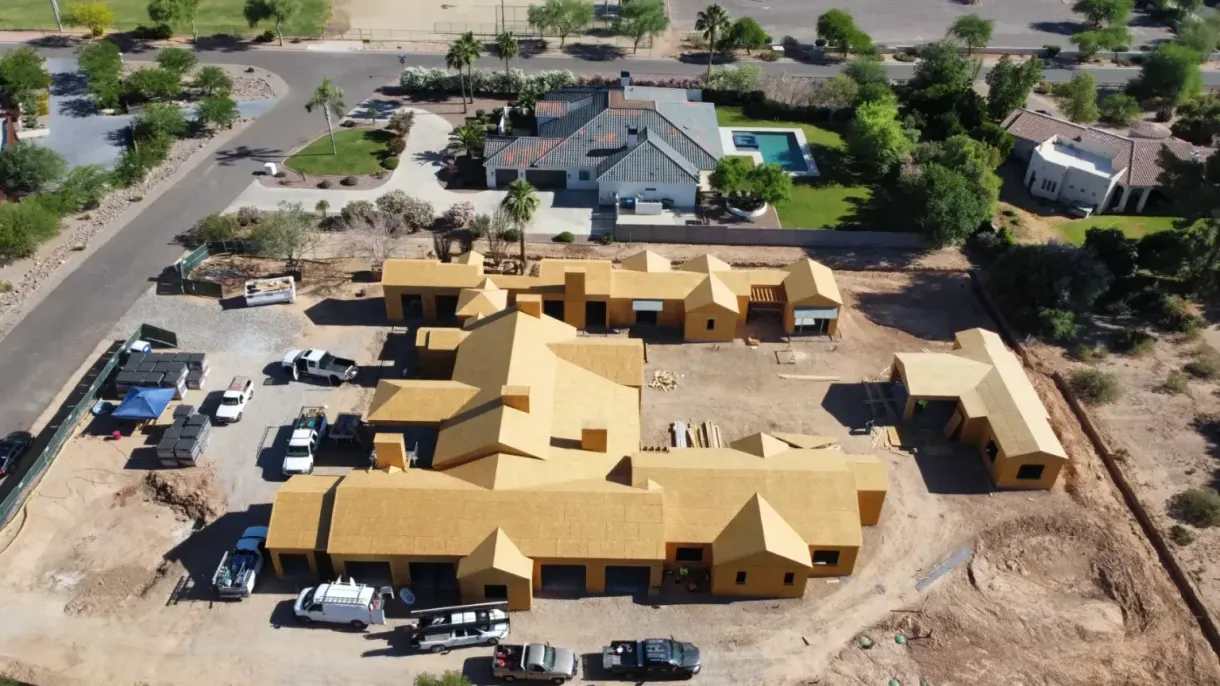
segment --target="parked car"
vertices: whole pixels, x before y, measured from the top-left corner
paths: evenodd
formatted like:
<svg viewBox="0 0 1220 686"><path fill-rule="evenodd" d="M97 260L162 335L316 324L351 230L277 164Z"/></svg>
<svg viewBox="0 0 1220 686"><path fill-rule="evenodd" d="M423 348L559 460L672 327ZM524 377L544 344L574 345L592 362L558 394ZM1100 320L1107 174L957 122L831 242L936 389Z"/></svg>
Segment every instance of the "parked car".
<svg viewBox="0 0 1220 686"><path fill-rule="evenodd" d="M29 432L17 431L10 434L0 441L0 478L15 470L25 452L29 449L33 442L33 437Z"/></svg>
<svg viewBox="0 0 1220 686"><path fill-rule="evenodd" d="M506 682L513 682L518 680L535 681L548 681L555 684L562 684L574 678L577 672L577 661L575 652L545 644L530 643L523 645L500 645L494 649L492 669L493 676Z"/></svg>
<svg viewBox="0 0 1220 686"><path fill-rule="evenodd" d="M240 421L247 403L252 399L254 391L254 384L250 378L242 376L236 376L224 392L214 415L214 419L217 424L231 423Z"/></svg>
<svg viewBox="0 0 1220 686"><path fill-rule="evenodd" d="M701 671L701 657L698 648L692 644L669 639L653 639L634 641L612 641L610 645L603 648L603 668L607 673L623 676L630 680L690 679Z"/></svg>
<svg viewBox="0 0 1220 686"><path fill-rule="evenodd" d="M420 621L410 628L412 646L418 650L442 653L454 648L477 645L497 645L509 636L510 624L505 601L413 611L411 615Z"/></svg>
<svg viewBox="0 0 1220 686"><path fill-rule="evenodd" d="M226 599L242 599L250 596L254 588L265 561L265 545L269 529L264 526L251 526L246 529L232 550L224 554L213 576L212 585L219 597Z"/></svg>
<svg viewBox="0 0 1220 686"><path fill-rule="evenodd" d="M294 604L294 613L301 623L321 622L347 624L358 630L364 630L369 624L385 625L385 604L394 594L389 586L379 588L357 583L351 579L346 582L341 580L309 588L301 592Z"/></svg>

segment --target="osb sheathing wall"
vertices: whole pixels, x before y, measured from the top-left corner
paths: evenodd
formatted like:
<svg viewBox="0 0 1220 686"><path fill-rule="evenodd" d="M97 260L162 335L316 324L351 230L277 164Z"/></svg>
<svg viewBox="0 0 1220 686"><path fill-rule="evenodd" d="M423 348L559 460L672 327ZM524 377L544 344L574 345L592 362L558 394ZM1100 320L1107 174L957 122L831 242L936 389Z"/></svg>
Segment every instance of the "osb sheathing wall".
<svg viewBox="0 0 1220 686"><path fill-rule="evenodd" d="M277 578L284 579L284 573L283 566L280 555L302 555L307 559L311 575L316 578L319 574L315 550L307 550L279 549L270 552L271 561L275 574Z"/></svg>
<svg viewBox="0 0 1220 686"><path fill-rule="evenodd" d="M504 585L507 590L508 610L513 611L526 611L532 609L533 590L531 580L521 578L497 569L489 569L458 580L463 603L469 604L486 602L485 587L489 585Z"/></svg>
<svg viewBox="0 0 1220 686"><path fill-rule="evenodd" d="M980 418L966 422L959 440L975 446L996 487L1008 489L1049 489L1053 487L1063 464L1062 458L1041 453L1033 453L1010 457L997 442L997 454L994 462L988 459L986 452L987 445L994 437L992 428L986 419ZM1044 469L1041 478L1037 480L1017 480L1017 470L1024 465L1043 465Z"/></svg>
<svg viewBox="0 0 1220 686"><path fill-rule="evenodd" d="M457 297L462 289L456 288L445 288L390 286L384 286L384 296L387 318L392 321L400 321L404 319L404 314L402 308L402 295L407 294L421 296L421 317L425 322L436 322L436 296L445 295Z"/></svg>
<svg viewBox="0 0 1220 686"><path fill-rule="evenodd" d="M702 311L689 313L685 316L684 339L693 342L728 342L734 340L737 332L738 318L735 313L717 308L706 308ZM713 324L712 330L708 330L709 319Z"/></svg>
<svg viewBox="0 0 1220 686"><path fill-rule="evenodd" d="M886 494L885 492L857 490L857 492L861 523L864 526L874 526L878 524Z"/></svg>
<svg viewBox="0 0 1220 686"><path fill-rule="evenodd" d="M408 586L412 583L409 566L410 562L437 562L457 564L459 558L451 557L417 556L346 555L331 555L331 560L336 576L346 576L346 563L351 562L382 562L389 563L391 570L393 584L397 586Z"/></svg>
<svg viewBox="0 0 1220 686"><path fill-rule="evenodd" d="M839 551L839 565L833 565L815 564L809 573L809 577L822 577L847 576L853 573L859 550L857 547L816 546L810 548L810 560L815 551Z"/></svg>
<svg viewBox="0 0 1220 686"><path fill-rule="evenodd" d="M763 560L752 560L746 559L713 568L712 575L711 591L713 595L724 596L769 597L802 597L805 591L808 577L806 567L779 559ZM747 575L743 584L736 583L737 575L743 571ZM787 574L792 574L792 584L783 583Z"/></svg>
<svg viewBox="0 0 1220 686"><path fill-rule="evenodd" d="M608 307L608 315L611 327L624 328L635 326L637 322L636 313L633 309L633 299L610 299ZM657 321L659 327L683 327L685 313L684 302L677 300L664 300L662 304L662 309L658 314Z"/></svg>
<svg viewBox="0 0 1220 686"><path fill-rule="evenodd" d="M659 587L662 582L662 563L658 560L598 560L567 558L534 558L533 586L536 591L542 589L542 566L548 565L584 566L586 570L585 577L586 586L585 591L589 593L605 593L606 566L628 566L649 567L650 573L649 587Z"/></svg>

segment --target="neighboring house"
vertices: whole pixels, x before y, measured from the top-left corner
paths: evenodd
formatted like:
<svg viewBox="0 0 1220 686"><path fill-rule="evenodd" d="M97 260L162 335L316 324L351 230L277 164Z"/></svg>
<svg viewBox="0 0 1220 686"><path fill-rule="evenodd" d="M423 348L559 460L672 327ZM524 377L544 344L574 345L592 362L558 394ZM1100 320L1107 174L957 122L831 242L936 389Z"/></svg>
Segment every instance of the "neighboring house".
<svg viewBox="0 0 1220 686"><path fill-rule="evenodd" d="M444 380L386 379L378 384L366 418L376 429L377 469L352 471L345 476L294 476L274 499L267 545L277 575L348 575L364 583L406 585L416 592L460 592L464 603L505 598L513 610L530 609L534 591L644 593L661 587L664 567L710 573L712 592L719 595L800 597L810 577L851 575L862 543L861 527L878 524L888 485L885 464L875 456L847 454L829 438L790 434L753 434L722 448L673 449L665 453L641 451L640 397L644 379L644 349L640 339L589 337L531 307L497 312L474 322L457 345L450 370L423 369ZM402 433L428 427L436 433L435 450L416 467L407 455Z"/></svg>
<svg viewBox="0 0 1220 686"><path fill-rule="evenodd" d="M1025 109L1017 109L1002 124L1016 139L1013 154L1028 163L1023 183L1034 196L1062 202L1071 206L1092 207L1097 213L1126 211L1133 194L1139 196L1133 211L1142 212L1152 191L1158 187L1158 178L1161 172L1159 157L1162 149L1167 149L1181 159L1204 159L1214 153L1214 149L1195 146L1186 141L1172 137L1153 139L1121 136L1094 128L1083 126Z"/></svg>
<svg viewBox="0 0 1220 686"><path fill-rule="evenodd" d="M956 404L943 431L945 436L977 446L995 485L1001 488L1047 489L1053 486L1068 457L1049 423L1046 410L1017 357L994 332L977 328L957 332L952 350L947 353L897 353L891 371L891 380L902 384L908 394L903 420L910 421L921 411L928 411L928 403L947 402Z"/></svg>
<svg viewBox="0 0 1220 686"><path fill-rule="evenodd" d="M629 198L641 201L668 201L678 208L693 208L696 204L696 192L723 153L714 104L699 102L701 91L631 86L629 73L624 72L619 88L569 88L546 94L536 107L537 136L488 139L483 147L488 188L501 188L522 177L538 189L597 189L599 204L612 205Z"/></svg>
<svg viewBox="0 0 1220 686"><path fill-rule="evenodd" d="M621 328L651 326L681 329L687 341L730 341L737 337L740 325L753 316L772 314L788 334L836 336L843 303L831 269L805 258L782 269L736 269L709 254L697 257L674 269L666 258L646 250L626 258L618 270L609 260L542 259L537 276L484 274L481 256L472 251L447 264L433 260L403 259L387 260L382 279L387 317L394 322L417 315L427 322L462 323L490 315L514 303L522 309L535 302L544 313L579 329Z"/></svg>

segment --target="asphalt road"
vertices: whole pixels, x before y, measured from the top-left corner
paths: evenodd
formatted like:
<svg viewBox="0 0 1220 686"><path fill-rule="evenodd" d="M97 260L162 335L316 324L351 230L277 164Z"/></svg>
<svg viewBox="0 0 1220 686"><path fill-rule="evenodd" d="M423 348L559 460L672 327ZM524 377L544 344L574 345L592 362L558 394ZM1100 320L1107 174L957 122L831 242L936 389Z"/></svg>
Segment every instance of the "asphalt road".
<svg viewBox="0 0 1220 686"><path fill-rule="evenodd" d="M323 76L329 76L346 94L347 103L353 106L373 94L376 87L394 78L401 68L396 55L384 53L329 53L280 50L214 51L201 54L201 61L253 65L280 74L292 90L270 113L262 116L158 198L70 274L18 323L0 342L0 432L28 429L102 338L163 269L183 253L171 238L203 217L228 205L265 161L277 161L325 128L320 116L305 112L303 105ZM672 60L625 60L591 62L560 58L535 57L520 63L527 70L568 68L578 73L617 74L621 68L652 76L696 76L705 66ZM767 72L815 76L834 75L837 67L785 63L766 65ZM1098 83L1118 84L1130 79L1136 69L1097 69ZM441 55L408 55L408 65L443 66ZM889 68L893 78L907 78L913 71L912 65L895 65ZM1046 72L1048 81L1066 81L1072 73L1066 69ZM71 57L70 49L44 49L47 57ZM484 58L477 65L492 68L503 67L495 58ZM1220 72L1207 73L1209 84L1220 85Z"/></svg>

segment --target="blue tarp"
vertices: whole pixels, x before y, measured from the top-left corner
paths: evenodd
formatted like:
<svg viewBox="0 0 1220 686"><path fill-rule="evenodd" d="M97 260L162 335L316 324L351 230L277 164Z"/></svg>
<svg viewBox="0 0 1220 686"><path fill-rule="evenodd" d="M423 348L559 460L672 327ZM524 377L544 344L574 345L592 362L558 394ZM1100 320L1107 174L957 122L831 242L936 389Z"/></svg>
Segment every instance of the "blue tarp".
<svg viewBox="0 0 1220 686"><path fill-rule="evenodd" d="M110 416L121 419L155 419L160 416L173 398L175 393L175 389L169 388L158 388L132 387L118 407Z"/></svg>

